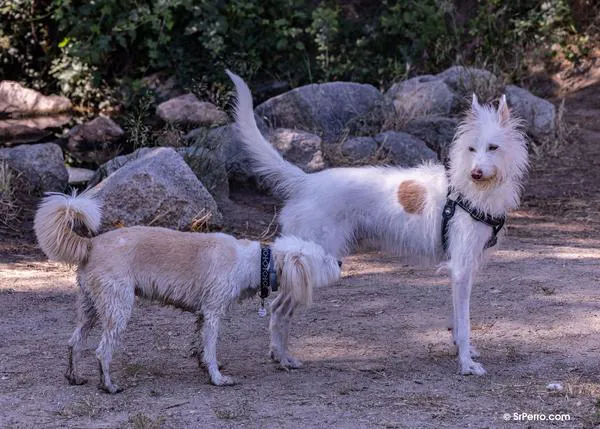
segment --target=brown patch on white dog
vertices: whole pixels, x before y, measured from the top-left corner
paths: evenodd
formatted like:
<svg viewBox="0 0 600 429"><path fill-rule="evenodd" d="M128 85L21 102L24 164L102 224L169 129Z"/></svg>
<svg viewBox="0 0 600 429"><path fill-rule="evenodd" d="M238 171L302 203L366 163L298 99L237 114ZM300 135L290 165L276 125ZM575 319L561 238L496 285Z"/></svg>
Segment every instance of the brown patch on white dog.
<svg viewBox="0 0 600 429"><path fill-rule="evenodd" d="M425 205L426 189L423 185L413 180L408 180L401 183L398 187L397 196L399 202L407 213L414 214L418 214L422 213Z"/></svg>

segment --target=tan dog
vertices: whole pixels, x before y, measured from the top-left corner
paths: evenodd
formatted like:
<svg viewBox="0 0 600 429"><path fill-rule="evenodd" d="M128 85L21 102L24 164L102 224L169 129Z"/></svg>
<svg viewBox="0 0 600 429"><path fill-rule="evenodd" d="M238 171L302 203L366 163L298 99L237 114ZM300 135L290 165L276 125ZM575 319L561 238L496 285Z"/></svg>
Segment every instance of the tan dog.
<svg viewBox="0 0 600 429"><path fill-rule="evenodd" d="M88 195L72 196L52 194L43 199L35 217L35 232L40 246L49 258L77 266L77 280L79 285L77 326L69 342L69 365L66 376L71 384L82 384L86 382L79 374L77 366L85 339L97 320L101 321L103 333L96 354L100 364L101 388L111 394L122 390L111 381L109 367L114 350L130 316L136 295L195 312L202 323L203 361L209 373L211 382L216 385L231 385L233 380L219 371L216 355L216 345L220 320L233 301L255 295L261 283L261 246L259 242L238 239L222 233L205 234L175 231L163 228L138 226L110 231L92 238L84 237L73 232L79 226L84 226L94 233L100 224L101 210L99 203ZM279 280L281 292L276 302L287 303L284 307L293 308L298 303L307 305L311 302L313 286L325 285L339 279L340 273L337 260L324 252L320 246L292 237L277 238L272 247L272 258ZM280 327L271 325L272 337L278 338Z"/></svg>

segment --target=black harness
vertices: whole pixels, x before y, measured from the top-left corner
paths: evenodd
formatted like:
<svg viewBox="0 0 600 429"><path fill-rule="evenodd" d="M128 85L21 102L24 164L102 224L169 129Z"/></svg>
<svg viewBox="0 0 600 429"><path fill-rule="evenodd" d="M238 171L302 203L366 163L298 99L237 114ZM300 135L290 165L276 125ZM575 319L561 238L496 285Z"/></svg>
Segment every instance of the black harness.
<svg viewBox="0 0 600 429"><path fill-rule="evenodd" d="M264 245L266 246L261 246L261 261L260 259L261 269L260 296L263 300L268 297L271 290L275 292L278 290L277 275L272 256L271 247Z"/></svg>
<svg viewBox="0 0 600 429"><path fill-rule="evenodd" d="M448 249L448 241L449 221L454 216L457 205L465 211L476 221L486 224L492 228L492 235L485 245L485 249L492 247L497 244L497 236L504 225L505 221L505 216L498 217L494 217L488 214L483 213L472 207L468 200L464 199L462 195L458 194L455 200L450 199L450 195L451 191L449 189L446 202L442 214L442 244L445 253Z"/></svg>

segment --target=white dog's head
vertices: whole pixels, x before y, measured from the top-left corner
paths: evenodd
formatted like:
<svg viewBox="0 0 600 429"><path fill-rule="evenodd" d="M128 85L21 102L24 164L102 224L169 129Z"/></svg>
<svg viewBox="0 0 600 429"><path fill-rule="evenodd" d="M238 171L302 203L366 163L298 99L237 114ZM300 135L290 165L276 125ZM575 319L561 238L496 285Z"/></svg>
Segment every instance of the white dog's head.
<svg viewBox="0 0 600 429"><path fill-rule="evenodd" d="M295 302L308 305L312 302L312 295L313 287L321 287L334 282L339 279L341 272L338 262L332 255L327 254L321 246L313 242L308 242L293 236L284 236L275 240L272 247L281 293L286 293L291 295Z"/></svg>
<svg viewBox="0 0 600 429"><path fill-rule="evenodd" d="M450 185L463 194L470 200L485 211L487 205L484 200L495 190L501 190L501 195L494 195L494 198L500 198L506 209L515 207L518 203L522 178L528 165L526 140L520 128L520 121L512 117L504 95L501 98L497 109L487 105L480 105L474 93L470 111L459 126L450 151Z"/></svg>

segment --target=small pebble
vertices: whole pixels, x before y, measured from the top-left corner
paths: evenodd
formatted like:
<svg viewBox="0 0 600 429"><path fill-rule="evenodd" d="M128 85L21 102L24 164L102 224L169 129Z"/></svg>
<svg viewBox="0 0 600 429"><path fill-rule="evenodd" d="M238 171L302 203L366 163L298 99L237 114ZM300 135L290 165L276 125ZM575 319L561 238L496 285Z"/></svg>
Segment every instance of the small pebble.
<svg viewBox="0 0 600 429"><path fill-rule="evenodd" d="M551 383L546 386L547 391L548 390L551 391L555 391L559 392L563 390L563 388L562 384L558 383Z"/></svg>

